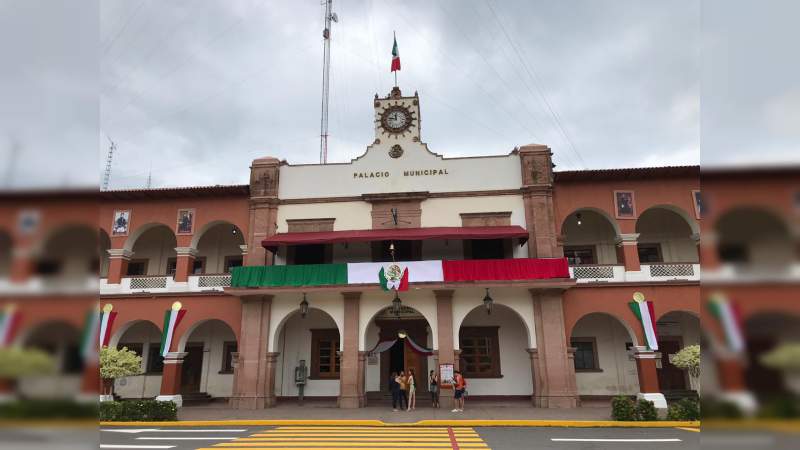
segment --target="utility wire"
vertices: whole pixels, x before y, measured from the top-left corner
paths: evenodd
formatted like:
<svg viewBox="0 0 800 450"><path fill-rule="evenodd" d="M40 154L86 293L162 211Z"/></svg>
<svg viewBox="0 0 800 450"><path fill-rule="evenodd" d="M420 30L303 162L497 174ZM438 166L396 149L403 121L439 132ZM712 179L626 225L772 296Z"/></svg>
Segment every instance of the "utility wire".
<svg viewBox="0 0 800 450"><path fill-rule="evenodd" d="M133 13L129 15L127 19L123 25L114 36L108 43L105 47L103 51L103 57L109 52L121 35L122 35L133 20L138 14L144 5L145 0L141 0L136 8Z"/></svg>

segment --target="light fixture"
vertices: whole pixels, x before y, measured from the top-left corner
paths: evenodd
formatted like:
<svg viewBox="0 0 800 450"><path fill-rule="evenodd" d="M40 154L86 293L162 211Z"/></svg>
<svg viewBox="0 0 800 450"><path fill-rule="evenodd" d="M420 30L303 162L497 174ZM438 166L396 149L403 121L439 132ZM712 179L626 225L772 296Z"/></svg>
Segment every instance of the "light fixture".
<svg viewBox="0 0 800 450"><path fill-rule="evenodd" d="M407 334L405 330L399 330L397 334L399 339L405 339L407 336Z"/></svg>
<svg viewBox="0 0 800 450"><path fill-rule="evenodd" d="M491 314L491 312L493 304L493 300L489 293L489 288L486 288L486 293L484 298L483 299L483 303L487 311L487 314Z"/></svg>
<svg viewBox="0 0 800 450"><path fill-rule="evenodd" d="M304 292L303 294L303 298L301 302L300 303L300 309L301 317L304 318L306 317L308 312L309 304L306 298L306 294Z"/></svg>
<svg viewBox="0 0 800 450"><path fill-rule="evenodd" d="M577 213L576 216L577 221L577 225L580 226L582 225L582 217L581 213Z"/></svg>
<svg viewBox="0 0 800 450"><path fill-rule="evenodd" d="M238 233L238 228L237 230L236 226L233 226L231 231L232 235L237 235Z"/></svg>
<svg viewBox="0 0 800 450"><path fill-rule="evenodd" d="M401 311L402 305L401 299L400 299L398 294L396 290L395 292L395 296L393 300L392 301L391 311L395 316L399 316Z"/></svg>

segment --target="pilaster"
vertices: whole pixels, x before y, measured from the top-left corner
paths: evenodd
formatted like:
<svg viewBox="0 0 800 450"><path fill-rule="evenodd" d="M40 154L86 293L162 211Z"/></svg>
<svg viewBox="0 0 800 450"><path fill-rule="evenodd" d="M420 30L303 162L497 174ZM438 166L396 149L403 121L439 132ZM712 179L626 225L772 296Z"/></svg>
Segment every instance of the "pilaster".
<svg viewBox="0 0 800 450"><path fill-rule="evenodd" d="M342 292L344 304L344 324L342 334L343 349L340 364L340 385L339 408L356 408L363 406L364 402L361 394L364 390L363 386L359 386L359 380L363 381L363 374L359 374L359 351L358 347L359 311L361 292Z"/></svg>

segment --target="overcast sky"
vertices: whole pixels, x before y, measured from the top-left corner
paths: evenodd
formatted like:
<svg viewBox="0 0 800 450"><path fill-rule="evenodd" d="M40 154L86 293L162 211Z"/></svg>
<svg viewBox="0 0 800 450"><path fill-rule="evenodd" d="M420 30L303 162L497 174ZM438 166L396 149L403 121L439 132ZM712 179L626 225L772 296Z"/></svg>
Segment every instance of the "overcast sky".
<svg viewBox="0 0 800 450"><path fill-rule="evenodd" d="M372 97L387 94L393 84L390 68L392 32L396 31L403 66L398 82L405 93L420 92L423 139L433 151L449 156L500 154L533 141L552 147L558 170L663 165L753 162L787 161L796 158L800 104L800 64L796 55L798 2L768 2L708 1L574 0L570 1L496 0L333 0L339 23L333 25L329 162L343 162L360 155L373 138ZM101 180L109 137L117 143L110 188L144 187L151 172L153 187L247 183L250 160L267 154L296 163L318 162L323 13L319 0L81 0L79 9L69 0L0 0L0 49L10 70L0 71L0 178L11 186L96 184Z"/></svg>

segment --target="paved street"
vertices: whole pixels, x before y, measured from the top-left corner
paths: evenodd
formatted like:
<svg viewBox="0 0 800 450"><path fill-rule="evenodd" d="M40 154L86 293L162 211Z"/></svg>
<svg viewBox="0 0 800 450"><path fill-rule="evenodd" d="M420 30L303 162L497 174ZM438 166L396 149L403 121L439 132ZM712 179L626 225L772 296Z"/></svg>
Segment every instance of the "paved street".
<svg viewBox="0 0 800 450"><path fill-rule="evenodd" d="M279 427L191 427L147 428L101 427L101 449L147 449L204 450L237 449L260 450L298 449L383 450L412 449L416 450L473 449L514 450L519 449L558 449L562 450L581 449L698 449L700 433L690 429L658 428L589 428L475 427L373 427L343 426L283 426Z"/></svg>

